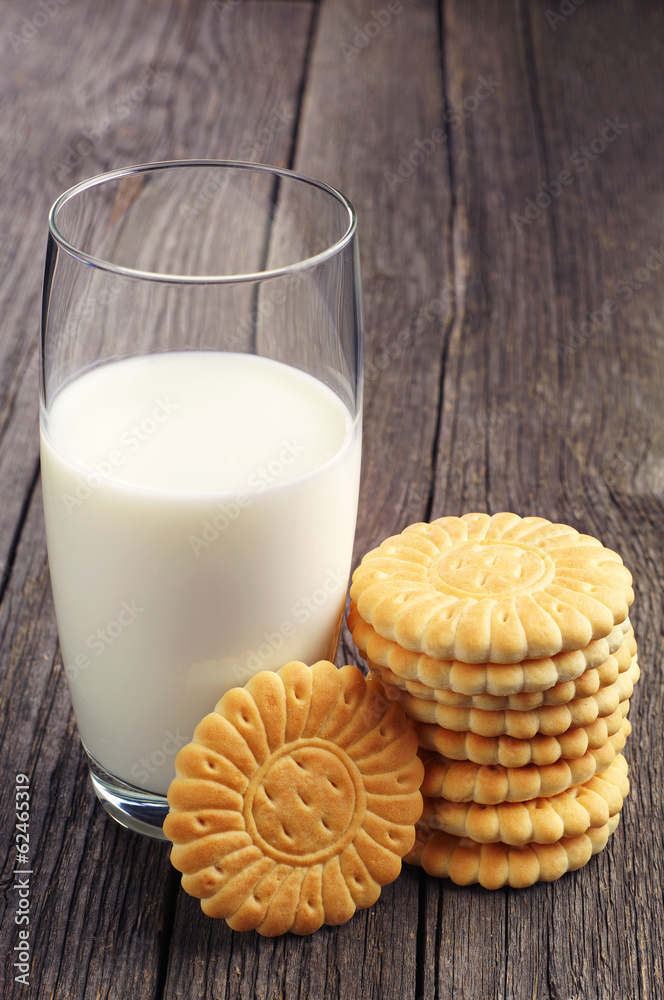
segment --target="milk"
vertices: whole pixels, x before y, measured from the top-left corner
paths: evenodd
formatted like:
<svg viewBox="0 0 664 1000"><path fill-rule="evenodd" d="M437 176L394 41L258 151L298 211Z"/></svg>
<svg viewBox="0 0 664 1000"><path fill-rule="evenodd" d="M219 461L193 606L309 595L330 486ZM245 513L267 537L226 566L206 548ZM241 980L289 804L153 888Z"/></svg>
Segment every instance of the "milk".
<svg viewBox="0 0 664 1000"><path fill-rule="evenodd" d="M65 385L42 416L41 460L49 562L62 652L80 733L88 753L111 774L152 793L165 793L174 772L174 755L227 689L243 683L259 669L277 669L292 658L311 663L333 652L345 598L356 518L360 460L359 419L354 422L338 396L317 379L286 365L257 356L193 351L135 357L98 366Z"/></svg>

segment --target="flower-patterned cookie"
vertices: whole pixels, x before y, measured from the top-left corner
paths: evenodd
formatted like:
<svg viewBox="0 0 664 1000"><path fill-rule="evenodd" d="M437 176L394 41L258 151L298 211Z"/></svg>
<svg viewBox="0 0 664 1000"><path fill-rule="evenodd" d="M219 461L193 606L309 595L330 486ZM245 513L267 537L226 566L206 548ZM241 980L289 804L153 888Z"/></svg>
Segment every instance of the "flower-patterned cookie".
<svg viewBox="0 0 664 1000"><path fill-rule="evenodd" d="M446 689L468 696L490 695L501 697L522 693L541 692L559 683L577 679L589 668L599 666L634 636L628 619L614 628L607 637L592 641L582 649L567 651L548 657L531 658L517 663L469 663L456 660L439 660L425 654L405 649L395 642L378 635L374 628L362 619L355 604L351 602L348 626L361 657L373 668L386 668L405 680L417 681L431 689Z"/></svg>
<svg viewBox="0 0 664 1000"><path fill-rule="evenodd" d="M583 535L570 526L509 513L487 514L474 513L414 524L366 554L353 576L351 595L361 618L380 635L404 648L440 660L455 660L471 663L516 663L527 658L547 658L566 650L577 650L610 634L616 625L624 621L634 597L630 574L619 555L591 536Z"/></svg>
<svg viewBox="0 0 664 1000"><path fill-rule="evenodd" d="M580 758L559 759L555 763L541 766L534 764L516 767L506 767L500 764L482 765L466 760L456 761L426 750L420 751L426 767L422 790L423 795L433 798L443 798L456 802L473 802L490 805L506 802L523 802L534 798L551 796L590 779L608 768L623 749L631 730L629 719L625 717L619 730L600 748L590 749Z"/></svg>
<svg viewBox="0 0 664 1000"><path fill-rule="evenodd" d="M468 732L487 737L507 736L519 740L531 739L538 734L557 736L566 732L571 728L590 725L597 719L609 716L616 711L620 703L630 698L640 675L638 663L635 657L630 669L620 675L614 684L599 688L596 693L585 698L574 699L566 704L545 705L527 711L511 709L495 711L474 708L454 707L406 694L400 689L384 685L386 696L399 702L410 718L424 724L433 724L458 733Z"/></svg>
<svg viewBox="0 0 664 1000"><path fill-rule="evenodd" d="M399 876L402 857L413 847L415 823L421 814L423 765L417 755L417 739L401 707L385 698L379 682L366 679L355 666L338 668L324 660L310 667L294 660L279 671L256 674L244 688L231 689L197 727L192 742L180 750L168 796L170 811L163 830L172 843L171 862L183 875L182 888L199 899L206 915L225 918L233 930L255 929L267 937L283 933L310 934L324 924L340 924L378 899L381 887Z"/></svg>
<svg viewBox="0 0 664 1000"><path fill-rule="evenodd" d="M553 881L570 871L578 870L605 847L609 837L618 826L619 813L610 818L602 827L590 827L581 835L571 838L563 838L552 844L531 843L516 847L502 843L479 844L472 840L443 833L418 824L416 844L405 860L409 863L419 865L429 874L439 877L448 877L458 885L478 883L488 889L497 889L507 885L516 888L525 888L539 881Z"/></svg>
<svg viewBox="0 0 664 1000"><path fill-rule="evenodd" d="M422 749L434 750L447 759L459 761L471 761L481 765L491 765L498 764L508 768L519 768L533 763L541 767L555 763L561 759L579 759L588 751L601 749L620 729L629 709L629 701L625 700L610 716L598 718L591 724L570 728L563 733L555 736L538 734L528 739L518 739L508 736L485 737L469 732L457 732L434 725L415 723L415 729Z"/></svg>
<svg viewBox="0 0 664 1000"><path fill-rule="evenodd" d="M504 803L488 806L471 803L456 803L441 799L425 799L421 823L425 827L459 837L467 837L478 843L493 843L500 842L513 846L520 846L530 843L553 843L564 837L575 837L584 833L591 827L601 827L620 811L629 791L628 768L625 758L620 753L612 765L586 782L553 796L516 803Z"/></svg>
<svg viewBox="0 0 664 1000"><path fill-rule="evenodd" d="M631 627L621 645L598 666L588 667L574 680L559 681L542 691L521 691L513 694L499 695L485 693L479 694L462 694L447 688L432 687L417 680L406 679L396 674L388 667L381 666L367 657L368 667L379 676L384 685L401 690L415 697L438 702L452 707L475 708L491 711L510 709L524 711L535 709L543 705L562 705L579 698L586 698L597 693L599 689L615 683L622 674L630 670L637 647ZM480 670L482 665L474 665L473 669ZM514 670L514 664L506 668Z"/></svg>

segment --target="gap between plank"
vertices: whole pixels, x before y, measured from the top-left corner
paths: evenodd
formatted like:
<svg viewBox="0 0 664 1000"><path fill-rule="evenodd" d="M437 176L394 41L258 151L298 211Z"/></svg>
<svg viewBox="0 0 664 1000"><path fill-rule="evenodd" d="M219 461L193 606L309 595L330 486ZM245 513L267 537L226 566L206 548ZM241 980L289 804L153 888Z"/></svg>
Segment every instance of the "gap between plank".
<svg viewBox="0 0 664 1000"><path fill-rule="evenodd" d="M450 304L450 309L443 328L443 340L440 363L439 388L437 413L431 452L431 475L432 485L425 509L424 520L431 521L435 492L435 479L440 443L444 397L445 374L448 355L450 334L457 319L456 294ZM415 1000L425 1000L425 982L427 951L427 897L428 875L421 869L418 888L418 918L416 938L416 967ZM454 167L451 150L449 126L446 122L446 159L450 202L448 236L450 243L450 268L454 287L456 287L455 229L457 221L457 205L454 178ZM438 7L438 37L443 109L447 109L445 52L444 45L444 0L440 0ZM434 959L434 995L437 994L439 978L439 942L441 931L441 921L437 917L436 932L436 945ZM441 888L438 882L438 909L441 901Z"/></svg>
<svg viewBox="0 0 664 1000"><path fill-rule="evenodd" d="M295 103L295 113L296 117L295 126L293 130L290 154L287 161L287 168L293 170L297 151L297 144L302 118L302 110L306 88L309 78L312 57L319 20L319 4L315 1L312 5L312 11L306 48L304 56L302 76Z"/></svg>
<svg viewBox="0 0 664 1000"><path fill-rule="evenodd" d="M435 479L440 443L444 397L444 387L450 335L457 318L456 295L453 295L443 329L438 401L437 413L431 452L431 477L432 487L429 492L423 520L431 521L435 492ZM456 288L456 272L455 231L457 219L457 205L454 178L454 168L451 151L449 123L445 122L446 140L446 158L450 199L448 237L450 244L450 267L454 288ZM443 109L447 109L446 84L446 68L443 36L444 30L444 0L440 0L438 11L438 37Z"/></svg>
<svg viewBox="0 0 664 1000"><path fill-rule="evenodd" d="M40 471L40 463L38 458L35 468L31 477L29 486L23 501L12 539L9 548L6 562L0 573L0 604L2 604L14 567L17 551L32 499L38 482Z"/></svg>
<svg viewBox="0 0 664 1000"><path fill-rule="evenodd" d="M315 31L318 21L318 6L313 4L306 47L303 61L302 74L295 101L295 124L293 129L289 154L286 163L286 168L292 171L295 159L298 133L300 128L302 107L306 85L308 78ZM261 272L267 268L269 257L274 221L278 207L280 183L281 179L279 175L275 175L271 195L271 214L270 223L267 229L259 268ZM259 297L262 283L256 281L252 297L252 308L254 321L252 339L249 345L251 353L256 353L257 343Z"/></svg>
<svg viewBox="0 0 664 1000"><path fill-rule="evenodd" d="M420 1000L425 997L425 967L426 939L426 902L427 892L426 883L427 875L424 870L420 868L418 884L418 918L416 940L416 972L415 995L416 1000Z"/></svg>
<svg viewBox="0 0 664 1000"><path fill-rule="evenodd" d="M155 983L155 1000L163 1000L167 982L171 943L174 929L179 885L179 873L171 868L168 879L165 892L162 940L158 950Z"/></svg>

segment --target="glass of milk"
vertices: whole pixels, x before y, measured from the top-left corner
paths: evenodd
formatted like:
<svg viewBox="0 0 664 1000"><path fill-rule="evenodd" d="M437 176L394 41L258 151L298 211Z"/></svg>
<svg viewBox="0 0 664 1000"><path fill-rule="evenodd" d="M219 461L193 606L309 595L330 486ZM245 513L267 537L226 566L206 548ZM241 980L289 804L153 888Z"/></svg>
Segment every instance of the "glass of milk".
<svg viewBox="0 0 664 1000"><path fill-rule="evenodd" d="M225 161L180 161L136 166L95 177L62 194L51 210L44 285L41 384L41 465L49 562L63 661L94 788L107 811L125 827L160 838L176 753L225 692L262 669L277 669L290 660L334 659L348 582L357 510L361 443L363 331L355 213L347 199L327 185L283 169Z"/></svg>

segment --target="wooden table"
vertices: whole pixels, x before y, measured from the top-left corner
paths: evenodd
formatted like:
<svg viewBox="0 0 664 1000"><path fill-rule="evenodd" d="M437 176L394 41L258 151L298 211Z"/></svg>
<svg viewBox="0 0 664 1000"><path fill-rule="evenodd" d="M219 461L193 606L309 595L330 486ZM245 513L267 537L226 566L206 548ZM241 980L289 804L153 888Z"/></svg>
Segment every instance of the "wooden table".
<svg viewBox="0 0 664 1000"><path fill-rule="evenodd" d="M513 0L443 0L217 0L5 0L2 12L0 381L1 741L3 998L361 998L365 1000L660 1000L664 993L662 623L661 579L664 481L664 232L663 7L647 0ZM124 164L182 157L242 158L290 166L340 187L359 213L367 339L366 436L356 556L413 521L473 510L529 512L573 524L619 550L635 575L637 599L633 615L644 676L632 702L633 735L627 749L633 784L620 826L605 851L579 872L528 890L463 889L408 867L373 908L309 938L241 936L201 915L198 903L181 892L165 846L128 832L109 820L93 796L70 707L50 596L38 470L37 411L39 301L48 208L59 192L84 177ZM31 790L30 972L28 986L15 982L14 775L27 774ZM338 661L357 659L346 633Z"/></svg>

